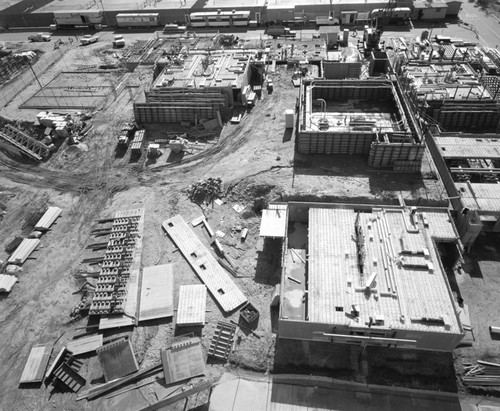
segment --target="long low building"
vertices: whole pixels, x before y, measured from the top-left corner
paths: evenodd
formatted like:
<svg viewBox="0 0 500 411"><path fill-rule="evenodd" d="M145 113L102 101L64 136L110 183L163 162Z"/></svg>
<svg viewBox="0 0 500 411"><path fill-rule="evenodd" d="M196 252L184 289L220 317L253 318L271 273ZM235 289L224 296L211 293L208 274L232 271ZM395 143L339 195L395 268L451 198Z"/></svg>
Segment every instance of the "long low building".
<svg viewBox="0 0 500 411"><path fill-rule="evenodd" d="M446 273L440 257L441 248L445 249L448 256L454 256L458 262L461 258L462 247L450 214L446 209L430 208L379 207L358 205L305 203L288 203L287 209L272 207L261 223L269 227L261 230L261 236L283 238L282 272L278 332L280 338L395 347L443 351L453 350L463 337L463 331ZM307 229L292 229L289 234L307 233L307 239L288 239L289 231L282 229L277 220L287 219L288 227L295 224L306 225ZM292 244L307 244L304 249L290 248Z"/></svg>

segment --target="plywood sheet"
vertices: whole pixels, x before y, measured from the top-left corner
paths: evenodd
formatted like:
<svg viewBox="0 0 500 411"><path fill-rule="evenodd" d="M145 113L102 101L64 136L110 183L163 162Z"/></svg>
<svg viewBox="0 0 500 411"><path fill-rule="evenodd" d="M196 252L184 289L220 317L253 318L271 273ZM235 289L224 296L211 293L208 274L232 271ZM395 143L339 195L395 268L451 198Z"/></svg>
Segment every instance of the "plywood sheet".
<svg viewBox="0 0 500 411"><path fill-rule="evenodd" d="M219 264L212 254L203 244L180 215L177 215L163 222L163 227L177 246L196 273L206 286L214 298L225 312L231 312L246 302L247 300L245 296L225 271Z"/></svg>
<svg viewBox="0 0 500 411"><path fill-rule="evenodd" d="M180 326L201 325L205 325L206 299L206 287L202 284L197 285L181 285L179 291L179 298L176 324Z"/></svg>
<svg viewBox="0 0 500 411"><path fill-rule="evenodd" d="M32 348L24 369L20 379L21 384L25 383L42 382L44 375L52 350L52 344L42 345L41 343L40 345L36 345Z"/></svg>
<svg viewBox="0 0 500 411"><path fill-rule="evenodd" d="M90 336L85 338L81 338L67 343L67 348L74 356L94 351L98 348L102 346L103 342L103 335L96 335L94 336Z"/></svg>
<svg viewBox="0 0 500 411"><path fill-rule="evenodd" d="M163 365L166 384L170 384L173 383L205 374L205 362L203 357L199 338L192 338L187 340L174 344L168 349L161 352L161 356Z"/></svg>
<svg viewBox="0 0 500 411"><path fill-rule="evenodd" d="M158 266L146 267L143 269L142 276L141 290L139 306L139 321L142 321L173 316L173 264L167 264Z"/></svg>
<svg viewBox="0 0 500 411"><path fill-rule="evenodd" d="M131 345L130 340L121 340L105 345L97 350L98 358L104 373L105 378L107 382L130 374L138 370L138 365Z"/></svg>

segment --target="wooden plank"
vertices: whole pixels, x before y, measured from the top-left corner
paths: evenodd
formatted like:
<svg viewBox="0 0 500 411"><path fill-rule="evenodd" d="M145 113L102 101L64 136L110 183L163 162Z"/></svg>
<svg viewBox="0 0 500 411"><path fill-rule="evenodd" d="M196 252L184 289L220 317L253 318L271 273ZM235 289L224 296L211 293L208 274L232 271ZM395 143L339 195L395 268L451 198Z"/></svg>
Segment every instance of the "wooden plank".
<svg viewBox="0 0 500 411"><path fill-rule="evenodd" d="M45 378L47 379L51 377L52 373L53 373L60 362L63 359L66 352L66 347L62 347L52 363L47 370L45 374Z"/></svg>
<svg viewBox="0 0 500 411"><path fill-rule="evenodd" d="M147 376L151 376L160 371L162 371L162 363L156 364L139 371L133 374L108 383L102 385L91 389L83 393L77 397L77 400L82 400L80 399L86 398L90 401L114 389L122 386L126 384Z"/></svg>
<svg viewBox="0 0 500 411"><path fill-rule="evenodd" d="M140 411L153 411L161 409L176 402L195 394L205 390L209 389L216 384L216 381L207 381L191 389L178 394L173 396L168 397L156 403L141 409Z"/></svg>
<svg viewBox="0 0 500 411"><path fill-rule="evenodd" d="M119 341L113 342L102 347L97 350L98 358L105 376L106 381L111 381L120 378L137 371L138 369L138 365L130 340L121 340Z"/></svg>
<svg viewBox="0 0 500 411"><path fill-rule="evenodd" d="M206 286L214 298L225 312L231 312L246 302L247 299L237 286L219 264L212 254L203 244L179 214L163 222L163 227L180 250L193 269Z"/></svg>
<svg viewBox="0 0 500 411"><path fill-rule="evenodd" d="M181 326L205 325L206 301L206 286L202 284L199 285L181 285L179 291L179 298L176 322L176 325Z"/></svg>
<svg viewBox="0 0 500 411"><path fill-rule="evenodd" d="M45 371L51 354L53 345L51 344L44 345L40 344L36 345L32 348L24 369L20 379L20 384L27 383L40 382L43 380Z"/></svg>
<svg viewBox="0 0 500 411"><path fill-rule="evenodd" d="M103 336L99 334L98 335L90 336L86 338L82 338L77 340L71 341L67 344L67 348L74 356L94 351L98 348L102 347L103 343Z"/></svg>
<svg viewBox="0 0 500 411"><path fill-rule="evenodd" d="M139 309L139 321L142 321L173 316L173 301L174 297L173 292L173 264L167 264L151 267L144 267L142 274L141 289Z"/></svg>
<svg viewBox="0 0 500 411"><path fill-rule="evenodd" d="M166 384L170 384L205 374L205 363L201 349L200 340L199 338L193 338L174 344L168 349L161 351L161 356L163 365L165 380Z"/></svg>

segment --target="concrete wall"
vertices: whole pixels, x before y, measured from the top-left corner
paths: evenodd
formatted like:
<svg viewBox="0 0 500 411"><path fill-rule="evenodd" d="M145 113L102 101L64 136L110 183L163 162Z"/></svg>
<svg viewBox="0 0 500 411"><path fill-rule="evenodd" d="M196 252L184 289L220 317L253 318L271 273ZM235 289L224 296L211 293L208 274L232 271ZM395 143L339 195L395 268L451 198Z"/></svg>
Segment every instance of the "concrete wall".
<svg viewBox="0 0 500 411"><path fill-rule="evenodd" d="M446 14L447 17L457 17L460 11L462 6L462 2L458 1L449 1L451 2L447 2L447 6L448 6Z"/></svg>
<svg viewBox="0 0 500 411"><path fill-rule="evenodd" d="M368 345L389 346L395 348L410 348L437 351L452 351L463 338L463 334L398 330L378 329L374 328L368 329L355 329L345 326L328 324L314 323L306 321L292 321L280 318L278 322L278 334L280 338L286 338L300 340L323 341L327 342L331 339L322 335L322 333L327 333L348 335L352 332L356 332L360 334L364 332L364 336L370 336L386 338L413 340L417 341L416 345L412 345L404 342L389 344L385 342L381 342L365 340L357 340L353 334L351 339L341 339L346 343L359 345L364 344ZM333 342L341 341L334 338Z"/></svg>
<svg viewBox="0 0 500 411"><path fill-rule="evenodd" d="M298 131L296 140L297 152L305 154L346 154L350 155L361 154L369 154L372 142L377 137L372 133L338 133L318 132Z"/></svg>

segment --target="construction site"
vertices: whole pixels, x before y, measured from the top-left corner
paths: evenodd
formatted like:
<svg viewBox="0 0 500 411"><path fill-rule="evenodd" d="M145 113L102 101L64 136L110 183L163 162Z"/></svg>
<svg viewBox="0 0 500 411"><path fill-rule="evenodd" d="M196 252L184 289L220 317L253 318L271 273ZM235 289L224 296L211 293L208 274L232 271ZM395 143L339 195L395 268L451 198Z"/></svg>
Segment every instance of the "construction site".
<svg viewBox="0 0 500 411"><path fill-rule="evenodd" d="M306 410L310 409L479 410L500 408L500 324L497 307L500 296L499 206L500 52L469 26L448 20L433 33L407 16L433 7L377 3L376 18L336 6L338 22L310 28L277 26L213 27L209 22L224 22L216 4L202 7L207 28L195 25L199 6L191 2L140 2L148 23L120 12L135 6L105 0L107 11L69 10L69 4L37 0L23 30L14 27L0 33L0 328L0 410ZM250 16L283 16L289 4L252 5ZM193 9L185 27L161 20L171 8L181 16ZM237 15L247 4L231 6L230 25L242 21ZM302 13L322 19L323 3ZM49 14L56 15L55 28L41 30ZM6 10L31 6L9 1ZM163 31L152 22L167 23ZM474 4L462 5L471 14Z"/></svg>

